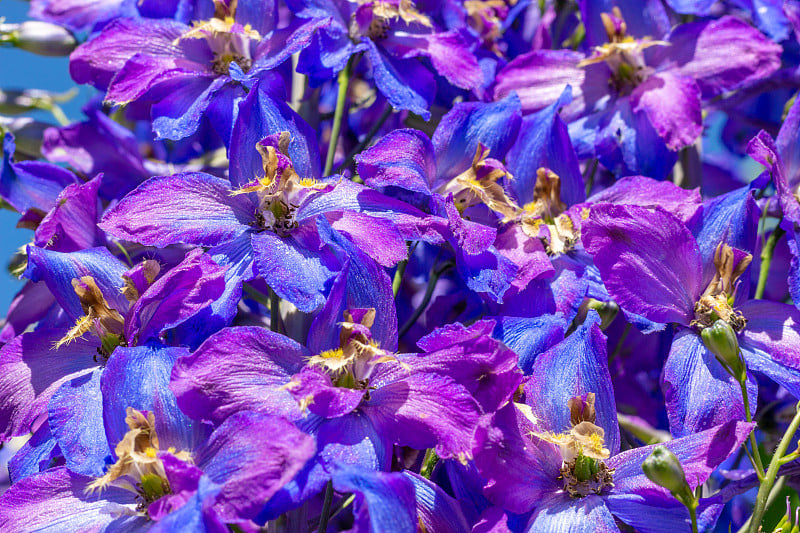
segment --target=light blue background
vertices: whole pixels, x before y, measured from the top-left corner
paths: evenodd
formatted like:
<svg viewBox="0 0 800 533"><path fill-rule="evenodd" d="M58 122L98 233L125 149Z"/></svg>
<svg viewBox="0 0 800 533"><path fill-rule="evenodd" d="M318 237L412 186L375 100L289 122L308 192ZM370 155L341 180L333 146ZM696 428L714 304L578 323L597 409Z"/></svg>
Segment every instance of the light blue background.
<svg viewBox="0 0 800 533"><path fill-rule="evenodd" d="M32 88L63 92L76 86L68 74L68 58L43 57L7 46L0 46L0 88ZM8 260L17 249L30 241L33 232L15 227L19 216L16 212L0 209L0 316L5 316L7 308L14 295L22 286L22 282L12 277L7 270ZM20 0L0 0L0 17L4 17L6 22L13 23L27 20L28 3ZM80 108L90 95L90 89L83 87L78 97L62 105L65 112L72 121L78 120L82 116ZM31 116L40 120L56 123L49 113L39 112Z"/></svg>

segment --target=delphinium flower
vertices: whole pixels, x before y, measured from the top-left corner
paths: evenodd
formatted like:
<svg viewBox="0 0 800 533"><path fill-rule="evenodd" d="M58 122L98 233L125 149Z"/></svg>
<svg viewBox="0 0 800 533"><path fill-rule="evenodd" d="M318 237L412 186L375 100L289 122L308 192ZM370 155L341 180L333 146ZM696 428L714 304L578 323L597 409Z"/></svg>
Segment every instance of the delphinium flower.
<svg viewBox="0 0 800 533"><path fill-rule="evenodd" d="M0 349L0 364L4 370L0 390L3 398L2 435L8 437L29 432L47 407L50 398L61 385L72 380L85 384L86 377L104 366L118 347L163 346L166 340L160 333L183 323L220 296L224 288L224 269L198 250L189 253L182 263L160 276L157 261L146 261L130 269L103 248L67 253L43 250L32 246L28 248L29 265L26 276L33 281L43 281L54 296L59 307L34 330L13 338Z"/></svg>
<svg viewBox="0 0 800 533"><path fill-rule="evenodd" d="M428 59L436 72L454 85L463 89L473 89L483 84L483 75L468 43L458 30L445 31L435 27L426 9L420 9L410 0L346 1L336 0L320 2L301 0L293 0L286 3L300 18L315 21L330 19L330 23L315 35L310 46L300 54L299 71L308 75L312 85L319 85L347 68L352 56L364 54L369 61L373 79L378 89L395 109L406 109L427 119L430 115L429 107L436 91L436 84L433 74L417 58Z"/></svg>
<svg viewBox="0 0 800 533"><path fill-rule="evenodd" d="M529 378L524 382L524 403L508 403L480 428L476 436L475 463L488 482L483 492L494 503L510 513L528 516L524 531L618 531L616 519L647 532L682 530L688 528L690 516L686 508L665 490L646 478L640 466L654 447L650 446L619 452L620 437L616 419L614 395L607 366L605 339L599 328L599 317L595 314L581 327L587 330L581 350L557 349L546 352L536 359ZM738 448L753 428L751 423L730 422L665 444L679 459L692 489L702 484L719 464ZM700 509L700 521L704 527L713 525L719 508L710 504Z"/></svg>
<svg viewBox="0 0 800 533"><path fill-rule="evenodd" d="M750 300L747 288L740 285L752 257L746 251L732 247L718 236L699 233L697 240L685 225L661 208L650 209L631 206L605 204L595 206L584 228L584 241L602 275L608 291L620 306L657 323L673 323L679 325L664 370L663 379L671 430L675 435L682 436L734 419L743 419L745 415L741 387L705 345L699 333L721 319L735 331L747 369L776 381L795 395L799 394L800 362L800 317L793 306L764 300ZM757 390L755 379L748 373L747 393L754 408ZM733 229L748 225L747 217L735 219ZM713 248L715 254L710 258L706 253Z"/></svg>
<svg viewBox="0 0 800 533"><path fill-rule="evenodd" d="M173 531L177 529L206 527L208 531L226 531L226 524L241 524L244 528L266 500L299 470L314 451L314 440L283 419L244 412L230 418L212 433L199 431L194 437L186 432L187 423L175 406L168 403L155 405L155 411L143 411L130 407L121 413L117 409L111 414L121 420L110 420L106 437L114 448L111 464L103 475L95 477L78 474L63 466L32 475L18 482L1 497L0 523L5 531L28 531L32 529L65 528L72 530L112 530ZM113 385L106 392L132 395L130 390L114 390ZM263 435L271 435L269 442L262 442Z"/></svg>
<svg viewBox="0 0 800 533"><path fill-rule="evenodd" d="M392 444L421 449L434 446L441 457L469 459L472 434L482 409L489 412L508 399L519 382L515 354L487 336L494 324L478 323L470 328L452 327L435 332L419 343L426 354L398 354L387 348L396 345L396 330L380 333L370 329L377 317L374 309L346 309L345 275L339 277L322 312L317 316L309 332L307 348L283 336L257 328L228 328L213 336L192 355L181 359L174 369L172 386L182 407L195 419L218 421L244 408L291 417L318 438L318 455L303 472L264 512L271 519L321 490L335 465L347 464L386 471L390 465ZM231 356L244 350L249 356L232 364Z"/></svg>
<svg viewBox="0 0 800 533"><path fill-rule="evenodd" d="M517 57L498 73L494 87L495 98L501 98L514 91L519 95L525 112L533 112L550 105L567 84L572 87L574 99L563 111L580 157L595 157L607 168L617 175L642 174L663 180L677 159L677 151L693 143L702 130L702 102L768 76L779 67L781 47L741 20L727 16L717 20L680 24L667 33L656 33L635 38L628 31L668 30L653 19L646 25L627 24L626 19L642 13L630 2L627 10L614 9L601 14L595 2L581 2L586 19L588 44L593 48L589 55L569 50L550 50L534 51Z"/></svg>
<svg viewBox="0 0 800 533"><path fill-rule="evenodd" d="M308 44L314 31L328 22L321 20L277 29L276 5L258 0L218 0L213 3L213 12L204 13L205 19L190 26L174 20L158 19L120 18L106 26L100 34L78 48L71 57L70 72L77 83L89 83L106 92L106 101L115 104L143 101L152 103L153 130L159 138L181 139L196 131L203 116L209 114L222 139L227 142L236 112L236 104L255 81L263 78L282 88L283 82L270 71Z"/></svg>

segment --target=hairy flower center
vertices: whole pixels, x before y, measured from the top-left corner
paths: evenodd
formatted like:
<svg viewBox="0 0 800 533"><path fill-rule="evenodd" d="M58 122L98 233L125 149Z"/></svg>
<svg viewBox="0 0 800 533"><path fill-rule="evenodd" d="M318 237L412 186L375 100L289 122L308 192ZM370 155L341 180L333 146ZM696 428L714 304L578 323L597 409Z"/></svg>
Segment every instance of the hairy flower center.
<svg viewBox="0 0 800 533"><path fill-rule="evenodd" d="M599 494L605 489L614 486L613 479L614 469L609 469L603 461L610 456L610 451L604 447L604 430L595 424L595 393L589 393L585 396L571 398L568 403L572 428L567 432L558 434L552 433L533 433L536 437L559 446L563 461L558 479L564 481L564 490L574 498L580 498L593 494Z"/></svg>
<svg viewBox="0 0 800 533"><path fill-rule="evenodd" d="M432 27L430 20L427 16L417 11L412 0L349 0L360 5L352 17L349 31L351 39L358 43L363 35L374 41L379 41L387 37L392 21L401 20L407 24L420 24L426 27Z"/></svg>
<svg viewBox="0 0 800 533"><path fill-rule="evenodd" d="M111 465L103 476L96 479L87 486L86 492L102 491L110 485L136 493L137 511L146 515L148 505L172 492L161 459L157 456L160 450L158 438L155 427L155 419L153 413L141 411L128 407L125 420L129 430L115 448L117 461ZM169 449L177 458L191 463L190 453L183 451L176 453L174 449Z"/></svg>
<svg viewBox="0 0 800 533"><path fill-rule="evenodd" d="M356 312L345 311L340 334L340 348L323 352L310 358L309 365L320 367L330 374L334 384L339 387L362 390L368 390L371 375L375 367L380 364L397 360L394 355L382 349L378 345L371 337L369 330L374 323L375 315L375 308Z"/></svg>
<svg viewBox="0 0 800 533"><path fill-rule="evenodd" d="M237 4L235 0L228 5L219 0L215 0L215 12L214 17L206 21L193 23L193 28L180 37L178 41L185 39L205 39L214 56L211 63L212 71L219 75L227 75L231 64L236 63L246 74L252 66L252 60L250 52L251 41L259 41L262 36L248 24L243 26L234 20Z"/></svg>
<svg viewBox="0 0 800 533"><path fill-rule="evenodd" d="M607 64L612 73L609 81L615 91L620 95L628 94L637 86L648 78L653 73L653 69L647 66L644 57L644 50L650 47L670 44L663 41L655 41L648 38L637 40L627 35L627 26L618 7L614 7L611 14L605 13L600 14L608 37L608 43L595 47L591 56L579 63L581 67L603 62Z"/></svg>
<svg viewBox="0 0 800 533"><path fill-rule="evenodd" d="M700 330L710 326L720 319L728 323L737 333L743 330L746 325L746 320L742 313L733 307L740 277L752 260L752 255L744 254L737 258L733 249L726 244L720 243L715 252L714 262L716 270L715 276L695 305L695 318L690 324Z"/></svg>

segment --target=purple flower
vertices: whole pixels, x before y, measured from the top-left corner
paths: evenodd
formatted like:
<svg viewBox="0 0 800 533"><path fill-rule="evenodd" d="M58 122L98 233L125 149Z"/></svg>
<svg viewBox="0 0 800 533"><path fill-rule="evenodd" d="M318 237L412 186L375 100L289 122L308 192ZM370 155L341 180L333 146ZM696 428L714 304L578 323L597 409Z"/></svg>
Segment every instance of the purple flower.
<svg viewBox="0 0 800 533"><path fill-rule="evenodd" d="M291 0L288 4L298 17L318 21L329 18L332 22L315 35L310 46L301 53L298 70L309 75L312 85L318 85L332 78L345 67L353 54L366 54L378 89L395 109L406 109L427 119L431 116L428 110L436 90L434 75L416 58L428 59L436 72L461 89L474 89L483 84L483 74L467 42L458 30L440 31L434 26L430 16L405 0L351 2L343 0Z"/></svg>
<svg viewBox="0 0 800 533"><path fill-rule="evenodd" d="M514 91L520 96L524 112L534 112L552 104L567 84L572 87L573 100L563 111L580 157L595 157L617 176L643 174L663 180L678 157L676 151L693 143L702 130L702 102L768 76L779 67L780 47L740 20L729 16L715 21L689 23L677 26L669 34L637 39L627 35L628 26L623 18L635 12L621 12L615 8L613 14L603 13L603 25L608 41L604 45L598 35L589 38L594 48L591 55L565 50L534 51L515 58L498 74L494 88L495 98L499 99Z"/></svg>
<svg viewBox="0 0 800 533"><path fill-rule="evenodd" d="M739 384L723 368L704 344L699 333L718 319L725 320L736 332L747 369L779 383L794 395L800 395L800 316L793 306L761 300L748 300L747 275L740 278L749 264L751 256L735 246L752 247L752 236L746 236L755 223L751 197L746 188L744 198L738 191L716 202L705 206L703 222L696 238L684 224L663 209L604 204L594 206L588 221L584 225L584 244L593 256L609 293L621 307L657 323L676 323L678 327L663 373L663 382L672 434L682 436L745 416ZM750 374L747 387L751 406L755 405L757 390L755 379ZM743 214L732 217L729 213L738 209Z"/></svg>
<svg viewBox="0 0 800 533"><path fill-rule="evenodd" d="M277 29L276 6L271 2L248 0L229 2L216 0L214 14L208 13L208 18L191 26L173 20L120 18L107 25L100 34L81 46L71 55L70 70L73 79L79 83L89 83L106 92L106 102L121 105L136 101L152 102L153 129L158 137L176 140L186 137L196 131L203 116L209 114L221 137L227 143L236 113L236 104L257 79L276 80L269 71L309 44L312 35L320 27L329 23L326 19Z"/></svg>

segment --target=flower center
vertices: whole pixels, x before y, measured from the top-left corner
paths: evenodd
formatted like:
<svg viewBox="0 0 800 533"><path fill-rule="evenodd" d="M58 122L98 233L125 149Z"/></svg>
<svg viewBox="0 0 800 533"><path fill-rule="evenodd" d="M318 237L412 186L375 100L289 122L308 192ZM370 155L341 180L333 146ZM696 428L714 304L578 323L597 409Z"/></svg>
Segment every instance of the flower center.
<svg viewBox="0 0 800 533"><path fill-rule="evenodd" d="M752 256L734 249L724 243L720 243L715 251L714 262L716 274L695 305L695 319L689 324L701 330L712 325L718 320L724 320L738 333L746 327L746 320L742 313L733 307L740 277L752 261Z"/></svg>
<svg viewBox="0 0 800 533"><path fill-rule="evenodd" d="M171 494L171 490L162 461L158 456L160 449L155 427L155 419L153 413L139 411L129 407L126 412L125 421L129 429L121 441L115 446L117 461L111 465L103 476L96 479L87 486L86 492L102 491L110 485L136 493L137 509L139 513L146 514L149 505L167 494ZM184 451L175 453L175 449L169 449L178 459L188 462L192 461L190 454Z"/></svg>
<svg viewBox="0 0 800 533"><path fill-rule="evenodd" d="M321 368L331 375L333 383L338 387L362 390L368 390L371 375L375 367L380 364L397 360L394 355L380 348L376 342L372 339L370 329L374 323L376 313L374 308L368 309L358 309L344 312L344 320L341 324L340 341L340 348L323 352L310 358L307 364Z"/></svg>
<svg viewBox="0 0 800 533"><path fill-rule="evenodd" d="M232 0L229 5L220 0L214 0L215 6L215 14L210 20L199 22L194 22L192 28L178 39L205 39L214 56L211 63L212 70L219 75L228 75L231 63L235 63L246 73L251 69L252 63L250 51L251 40L259 41L262 37L248 24L243 26L235 21L235 15L237 7L237 0Z"/></svg>
<svg viewBox="0 0 800 533"><path fill-rule="evenodd" d="M84 315L78 319L76 323L54 346L56 348L69 343L81 337L88 332L93 332L101 341L101 348L98 348L98 354L106 361L117 346L126 346L127 342L124 336L124 330L125 322L123 317L117 310L110 307L92 276L84 276L72 280L72 286L79 298Z"/></svg>
<svg viewBox="0 0 800 533"><path fill-rule="evenodd" d="M508 15L510 7L516 4L518 0L465 0L464 5L468 15L468 23L482 38L485 46L496 53L500 53L497 42L502 36L504 22Z"/></svg>
<svg viewBox="0 0 800 533"><path fill-rule="evenodd" d="M653 69L646 65L644 57L644 50L649 47L668 45L666 41L655 41L648 38L637 40L627 35L627 26L618 7L614 7L611 14L602 12L601 16L608 39L608 43L595 47L592 55L579 63L580 68L605 61L611 71L610 85L620 95L629 94L633 89L644 81L653 73Z"/></svg>
<svg viewBox="0 0 800 533"><path fill-rule="evenodd" d="M432 28L432 24L427 16L417 11L412 0L349 0L359 4L351 20L349 32L352 40L358 42L363 35L374 41L385 39L393 21L401 20L407 24L420 24L426 27Z"/></svg>
<svg viewBox="0 0 800 533"><path fill-rule="evenodd" d="M295 213L298 207L310 190L319 190L327 186L310 179L301 179L294 169L292 162L288 154L290 139L288 131L277 134L271 135L259 142L256 147L262 158L262 166L263 176L258 177L236 190L232 194L256 193L259 199L259 206L255 215L256 223L260 228L272 231L279 235L285 236L300 225L295 219Z"/></svg>
<svg viewBox="0 0 800 533"><path fill-rule="evenodd" d="M563 461L558 479L564 482L563 489L574 498L580 498L593 494L599 494L607 488L614 486L613 479L614 469L609 469L603 461L610 456L610 451L604 447L604 429L594 424L596 417L594 392L584 396L571 398L568 403L572 428L567 432L559 434L551 433L533 433L536 437L559 446Z"/></svg>

